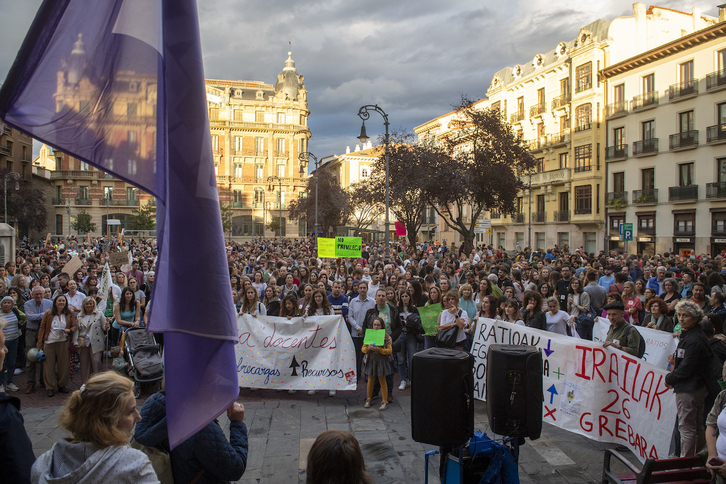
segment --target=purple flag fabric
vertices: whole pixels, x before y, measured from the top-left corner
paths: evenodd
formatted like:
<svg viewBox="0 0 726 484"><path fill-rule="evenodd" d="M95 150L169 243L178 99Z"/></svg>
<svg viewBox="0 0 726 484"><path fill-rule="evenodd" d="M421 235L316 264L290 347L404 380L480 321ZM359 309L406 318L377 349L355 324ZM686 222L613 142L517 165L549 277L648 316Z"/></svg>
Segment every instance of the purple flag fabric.
<svg viewBox="0 0 726 484"><path fill-rule="evenodd" d="M0 93L0 116L8 124L48 144L135 185L157 197L157 227L159 255L150 311L149 330L165 333L165 361L168 427L171 446L176 446L212 421L235 401L239 391L234 355L236 315L229 288L228 270L212 154L196 4L195 0L44 0Z"/></svg>

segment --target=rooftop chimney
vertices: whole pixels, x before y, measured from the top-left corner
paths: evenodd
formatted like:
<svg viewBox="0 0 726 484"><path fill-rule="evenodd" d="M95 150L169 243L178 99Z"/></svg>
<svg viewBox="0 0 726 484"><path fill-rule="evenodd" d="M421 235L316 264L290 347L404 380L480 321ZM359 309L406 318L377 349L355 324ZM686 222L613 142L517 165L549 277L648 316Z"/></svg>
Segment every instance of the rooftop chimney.
<svg viewBox="0 0 726 484"><path fill-rule="evenodd" d="M723 4L718 6L719 12L719 22L721 22L726 21L726 4Z"/></svg>
<svg viewBox="0 0 726 484"><path fill-rule="evenodd" d="M346 146L346 154L350 154L350 146Z"/></svg>
<svg viewBox="0 0 726 484"><path fill-rule="evenodd" d="M356 144L355 148L355 152L357 152L361 150L360 145L361 144Z"/></svg>

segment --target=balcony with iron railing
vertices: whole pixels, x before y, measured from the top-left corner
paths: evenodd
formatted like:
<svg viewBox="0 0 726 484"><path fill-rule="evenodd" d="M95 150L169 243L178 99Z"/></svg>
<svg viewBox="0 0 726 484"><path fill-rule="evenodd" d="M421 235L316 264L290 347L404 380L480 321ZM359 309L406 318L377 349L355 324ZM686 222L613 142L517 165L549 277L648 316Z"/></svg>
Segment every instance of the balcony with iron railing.
<svg viewBox="0 0 726 484"><path fill-rule="evenodd" d="M726 182L714 182L710 183L707 183L706 188L706 199L722 198L726 198Z"/></svg>
<svg viewBox="0 0 726 484"><path fill-rule="evenodd" d="M631 104L631 108L634 112L638 111L642 111L654 108L658 106L659 100L658 91L651 91L634 97Z"/></svg>
<svg viewBox="0 0 726 484"><path fill-rule="evenodd" d="M606 105L606 114L605 112L606 119L612 119L624 116L628 114L628 101L624 100L620 100L610 104Z"/></svg>
<svg viewBox="0 0 726 484"><path fill-rule="evenodd" d="M634 190L632 193L632 205L641 205L658 204L658 189L649 189L647 190Z"/></svg>
<svg viewBox="0 0 726 484"><path fill-rule="evenodd" d="M628 144L623 144L621 145L606 147L605 156L606 161L620 161L624 160L628 158Z"/></svg>
<svg viewBox="0 0 726 484"><path fill-rule="evenodd" d="M628 205L628 191L620 191L618 192L606 192L606 203L609 207L613 207L617 210L624 207Z"/></svg>
<svg viewBox="0 0 726 484"><path fill-rule="evenodd" d="M54 198L56 197L52 198L52 205L65 205L65 203L66 203L64 198Z"/></svg>
<svg viewBox="0 0 726 484"><path fill-rule="evenodd" d="M669 138L669 151L680 151L697 148L698 146L698 130L690 130L671 135Z"/></svg>
<svg viewBox="0 0 726 484"><path fill-rule="evenodd" d="M726 68L707 75L706 80L706 87L707 91L716 91L726 89Z"/></svg>
<svg viewBox="0 0 726 484"><path fill-rule="evenodd" d="M525 219L525 217L524 213L518 213L512 215L512 219L513 223L518 224L523 224Z"/></svg>
<svg viewBox="0 0 726 484"><path fill-rule="evenodd" d="M250 208L249 205L241 201L233 201L231 204L232 208Z"/></svg>
<svg viewBox="0 0 726 484"><path fill-rule="evenodd" d="M593 127L591 122L584 122L576 125L575 130L575 132L579 132L587 130L589 130Z"/></svg>
<svg viewBox="0 0 726 484"><path fill-rule="evenodd" d="M12 136L12 130L9 126L3 125L2 130L2 135Z"/></svg>
<svg viewBox="0 0 726 484"><path fill-rule="evenodd" d="M500 219L501 217L501 216L500 212L495 211L491 211L490 214L491 219Z"/></svg>
<svg viewBox="0 0 726 484"><path fill-rule="evenodd" d="M570 211L568 210L562 210L554 212L553 217L553 221L556 222L569 222L570 218Z"/></svg>
<svg viewBox="0 0 726 484"><path fill-rule="evenodd" d="M536 138L528 141L528 146L530 151L535 151L542 150L547 144L547 136L539 136Z"/></svg>
<svg viewBox="0 0 726 484"><path fill-rule="evenodd" d="M592 213L592 206L583 206L581 207L576 207L574 211L575 215L591 215Z"/></svg>
<svg viewBox="0 0 726 484"><path fill-rule="evenodd" d="M592 171L592 165L590 164L584 164L580 165L576 165L573 172L578 173L587 172Z"/></svg>
<svg viewBox="0 0 726 484"><path fill-rule="evenodd" d="M562 109L568 106L569 102L570 104L571 97L569 93L566 93L554 98L551 102L551 106L552 110Z"/></svg>
<svg viewBox="0 0 726 484"><path fill-rule="evenodd" d="M558 133L554 133L547 135L547 144L551 146L555 146L567 143L570 138L570 128L566 128Z"/></svg>
<svg viewBox="0 0 726 484"><path fill-rule="evenodd" d="M542 103L532 106L531 106L529 114L530 118L531 118L545 114L547 110L547 106L546 103Z"/></svg>
<svg viewBox="0 0 726 484"><path fill-rule="evenodd" d="M83 205L88 206L92 205L92 200L89 198L76 198L75 201L75 205Z"/></svg>
<svg viewBox="0 0 726 484"><path fill-rule="evenodd" d="M77 178L89 179L93 178L97 175L95 171L85 170L55 170L51 172L51 179L79 179Z"/></svg>
<svg viewBox="0 0 726 484"><path fill-rule="evenodd" d="M690 201L698 199L698 185L687 185L685 186L679 186L669 187L669 201Z"/></svg>
<svg viewBox="0 0 726 484"><path fill-rule="evenodd" d="M10 149L6 147L0 146L0 155L11 156L11 151Z"/></svg>
<svg viewBox="0 0 726 484"><path fill-rule="evenodd" d="M698 95L698 79L692 79L677 83L669 86L669 98L670 102L678 102L684 100L689 99Z"/></svg>
<svg viewBox="0 0 726 484"><path fill-rule="evenodd" d="M140 203L139 199L115 198L101 198L98 203L102 206L139 206Z"/></svg>
<svg viewBox="0 0 726 484"><path fill-rule="evenodd" d="M532 223L542 223L546 222L546 212L542 211L543 212L533 212L531 215L531 219Z"/></svg>
<svg viewBox="0 0 726 484"><path fill-rule="evenodd" d="M717 144L726 143L726 124L722 124L718 125L712 126L707 127L707 144Z"/></svg>
<svg viewBox="0 0 726 484"><path fill-rule="evenodd" d="M592 88L592 81L591 77L587 77L579 80L576 85L576 93L579 93L588 90Z"/></svg>
<svg viewBox="0 0 726 484"><path fill-rule="evenodd" d="M633 156L638 157L656 155L658 152L658 138L651 138L643 140L637 141L633 144Z"/></svg>
<svg viewBox="0 0 726 484"><path fill-rule="evenodd" d="M525 119L525 115L524 111L517 111L519 112L515 112L510 115L510 124L515 124L521 122Z"/></svg>

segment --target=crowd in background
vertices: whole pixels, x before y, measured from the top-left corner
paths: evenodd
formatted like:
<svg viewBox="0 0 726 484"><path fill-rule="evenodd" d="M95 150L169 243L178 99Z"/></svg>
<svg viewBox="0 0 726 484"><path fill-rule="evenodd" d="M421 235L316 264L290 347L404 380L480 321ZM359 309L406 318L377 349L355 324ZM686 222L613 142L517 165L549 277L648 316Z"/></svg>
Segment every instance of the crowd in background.
<svg viewBox="0 0 726 484"><path fill-rule="evenodd" d="M670 333L678 340L678 351L672 357L667 381L676 393L679 421L674 432L673 454L689 455L701 448L706 436L704 425L708 411L726 403L726 398L716 392L700 362L715 357L723 364L726 354L723 318L726 313L726 265L722 255L601 253L590 254L564 246L546 250L509 252L489 246L476 247L468 254L447 244L392 244L388 254L382 243L365 244L360 258L317 259L314 238L301 240L232 242L227 244L231 291L238 313L258 316L296 317L339 314L343 317L355 344L359 360L372 362L357 374L369 376L367 407L380 389L383 409L393 398L394 373L398 373L400 391L409 386L412 355L436 344L436 331L458 326L455 347L469 351L481 316L577 338L592 339L595 319L607 317L610 327L605 345L639 356L639 335L628 327L642 326ZM2 375L3 391L18 391L12 376L27 371L26 394L34 391L37 378L50 397L54 391L63 392L74 371L80 371L83 382L99 371L98 364L127 328L144 327L144 317L152 295L156 257L154 242L127 240L112 250L129 250L132 256L130 264L111 268L113 283L108 299L99 296L98 285L109 254L102 241L93 241L94 246L20 247L16 259L0 267L0 311L6 322L4 332L8 353ZM366 329L385 328L390 354L362 345ZM431 306L440 307L436 329L425 334L418 311ZM44 349L48 359L42 366L26 358L28 349ZM84 264L72 274L65 273L64 266L76 254ZM708 423L716 427L719 414L711 412Z"/></svg>

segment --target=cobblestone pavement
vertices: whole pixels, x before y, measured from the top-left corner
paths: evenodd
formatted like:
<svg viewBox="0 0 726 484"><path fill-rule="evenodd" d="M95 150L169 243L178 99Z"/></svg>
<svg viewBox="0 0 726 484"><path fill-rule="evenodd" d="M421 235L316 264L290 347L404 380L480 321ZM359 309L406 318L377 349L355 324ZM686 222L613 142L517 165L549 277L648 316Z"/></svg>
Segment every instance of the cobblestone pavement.
<svg viewBox="0 0 726 484"><path fill-rule="evenodd" d="M305 391L292 394L268 390L242 391L239 401L245 404L250 446L247 470L240 483L253 484L304 482L307 453L318 434L326 430L336 429L352 432L358 440L365 456L366 464L376 483L424 483L424 453L436 447L414 442L411 437L410 391L394 391L395 402L385 411L379 412L376 404L370 409L363 408L365 394L361 384L355 392L340 392L332 398L324 391L310 397ZM603 451L614 444L602 444L546 424L541 438L520 448L519 473L521 483L599 483L602 471ZM35 394L26 395L21 392L14 393L22 399L26 427L37 456L50 449L53 443L66 435L57 422L65 394L49 398L39 388ZM476 401L476 428L485 431L488 427L484 402ZM429 482L438 483L438 455L429 462ZM224 414L218 420L228 434L229 422ZM625 451L631 462L638 464L635 456ZM76 376L71 389L80 386Z"/></svg>

